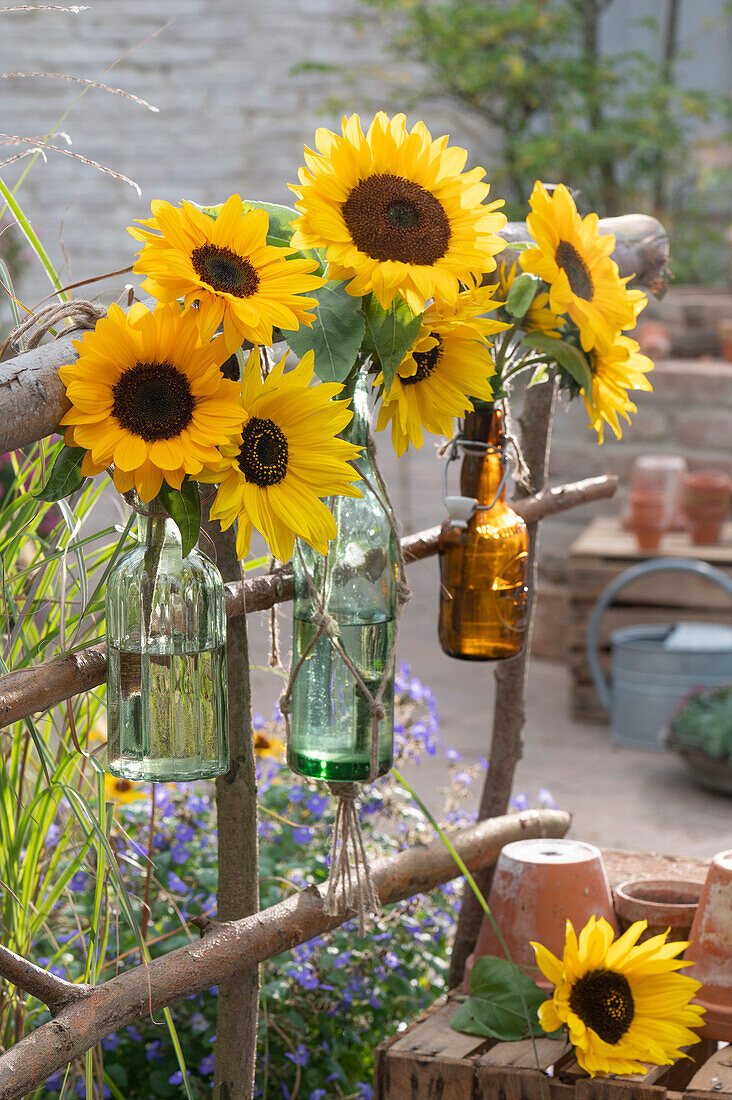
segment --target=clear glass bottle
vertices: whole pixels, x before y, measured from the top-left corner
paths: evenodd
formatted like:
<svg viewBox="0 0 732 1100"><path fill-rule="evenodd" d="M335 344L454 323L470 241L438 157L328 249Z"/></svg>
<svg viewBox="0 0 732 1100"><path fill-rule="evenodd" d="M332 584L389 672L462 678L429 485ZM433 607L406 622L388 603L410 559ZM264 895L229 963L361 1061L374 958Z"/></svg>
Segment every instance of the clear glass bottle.
<svg viewBox="0 0 732 1100"><path fill-rule="evenodd" d="M439 639L444 652L450 656L468 660L495 660L514 656L520 652L525 642L527 611L528 536L525 523L506 501L501 412L490 405L467 414L462 436L468 445L464 448L460 477L462 496L477 499L480 506L464 526L448 521L442 525L439 543L440 574ZM471 442L486 444L486 449L468 446Z"/></svg>
<svg viewBox="0 0 732 1100"><path fill-rule="evenodd" d="M145 506L140 501L137 528L139 545L122 557L109 574L106 586L108 768L113 775L134 781L182 781L216 777L229 769L227 693L225 592L221 575L213 562L195 548L183 559L180 533L157 499Z"/></svg>
<svg viewBox="0 0 732 1100"><path fill-rule="evenodd" d="M325 575L325 611L337 621L340 641L372 694L376 693L387 664L394 636L397 601L397 552L395 536L381 503L366 482L358 482L363 498L333 497L327 501L339 527L325 558L300 541L303 559L318 592L322 592ZM368 699L326 635L322 634L298 671L292 690L288 755L288 766L299 774L334 782L364 781L369 776L372 740L372 721ZM368 386L366 376L360 372L339 396L344 399L352 397L353 418L342 437L364 448L355 466L376 486L376 477L368 450ZM294 603L293 662L297 662L312 640L317 630L312 617L317 610L296 548L294 559L295 598ZM386 717L380 722L378 769L381 776L393 765L394 664L381 698Z"/></svg>

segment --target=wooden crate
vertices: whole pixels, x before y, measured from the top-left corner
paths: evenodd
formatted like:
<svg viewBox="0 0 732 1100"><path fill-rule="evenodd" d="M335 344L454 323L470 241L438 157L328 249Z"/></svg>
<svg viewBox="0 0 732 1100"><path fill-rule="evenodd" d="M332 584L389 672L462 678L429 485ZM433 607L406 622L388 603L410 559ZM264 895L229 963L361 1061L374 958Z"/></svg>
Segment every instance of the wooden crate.
<svg viewBox="0 0 732 1100"><path fill-rule="evenodd" d="M386 1040L376 1049L375 1100L715 1100L732 1099L732 1045L718 1050L718 1044L703 1040L688 1050L690 1056L669 1067L650 1067L645 1076L590 1079L577 1064L568 1041L545 1038L507 1043L467 1036L450 1029L450 1021L459 1004L451 997L437 1004L407 1030Z"/></svg>
<svg viewBox="0 0 732 1100"><path fill-rule="evenodd" d="M608 583L627 568L649 558L677 556L709 562L732 578L732 524L725 525L719 546L693 547L686 532L665 533L659 551L639 552L634 534L623 529L618 517L597 517L571 547L569 563L569 610L567 659L571 680L571 715L578 721L607 722L610 716L600 703L591 678L585 654L587 625L593 606ZM732 620L732 603L720 588L707 580L686 573L668 572L642 578L622 590L604 616L600 636L600 660L607 673L610 667L610 631L626 626L693 621L729 624Z"/></svg>

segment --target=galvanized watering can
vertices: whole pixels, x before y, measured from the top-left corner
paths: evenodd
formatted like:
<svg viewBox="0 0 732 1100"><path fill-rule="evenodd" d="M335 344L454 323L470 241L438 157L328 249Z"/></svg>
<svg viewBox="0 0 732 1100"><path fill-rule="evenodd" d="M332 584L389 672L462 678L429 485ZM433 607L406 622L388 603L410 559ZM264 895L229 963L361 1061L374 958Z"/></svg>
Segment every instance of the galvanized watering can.
<svg viewBox="0 0 732 1100"><path fill-rule="evenodd" d="M645 750L662 749L665 727L683 698L695 688L732 685L732 627L707 623L684 622L674 625L628 627L613 631L610 636L613 662L612 684L607 680L600 663L598 648L599 630L603 615L619 591L633 581L655 572L678 571L696 574L716 583L732 597L732 579L708 563L682 558L664 558L643 562L624 571L607 586L598 598L589 620L586 643L587 660L600 700L611 712L611 738L614 744Z"/></svg>

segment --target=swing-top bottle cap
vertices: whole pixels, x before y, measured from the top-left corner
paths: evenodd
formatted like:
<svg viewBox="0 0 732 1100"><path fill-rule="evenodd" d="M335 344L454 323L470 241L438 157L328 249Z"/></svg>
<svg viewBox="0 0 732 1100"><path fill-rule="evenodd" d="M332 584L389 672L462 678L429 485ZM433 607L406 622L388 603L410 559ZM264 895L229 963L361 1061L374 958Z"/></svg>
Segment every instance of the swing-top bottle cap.
<svg viewBox="0 0 732 1100"><path fill-rule="evenodd" d="M461 528L467 528L468 524L478 505L478 501L474 497L455 495L451 496L447 495L444 500L450 523L454 526Z"/></svg>

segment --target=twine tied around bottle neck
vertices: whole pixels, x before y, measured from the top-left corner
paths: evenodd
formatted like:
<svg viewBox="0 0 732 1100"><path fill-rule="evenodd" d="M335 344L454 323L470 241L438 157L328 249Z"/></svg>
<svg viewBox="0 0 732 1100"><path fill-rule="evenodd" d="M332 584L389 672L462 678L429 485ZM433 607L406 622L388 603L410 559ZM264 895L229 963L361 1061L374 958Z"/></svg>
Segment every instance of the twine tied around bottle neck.
<svg viewBox="0 0 732 1100"><path fill-rule="evenodd" d="M107 307L93 301L84 299L72 299L65 302L51 304L32 315L11 331L9 341L14 348L18 349L27 333L33 330L27 341L27 351L37 348L45 335L62 321L68 319L73 323L57 335L64 335L73 330L93 329L97 321L107 315Z"/></svg>
<svg viewBox="0 0 732 1100"><path fill-rule="evenodd" d="M381 506L395 539L397 563L397 603L394 631L384 669L375 692L370 689L342 644L338 622L326 609L326 588L328 576L328 560L326 555L321 592L317 587L304 559L300 544L296 541L296 551L315 609L311 620L316 630L305 650L292 665L287 685L279 704L285 721L288 738L290 733L291 694L297 675L322 636L326 637L353 677L367 704L372 723L370 765L366 782L373 782L379 775L379 727L385 716L383 695L394 667L401 614L412 593L407 581L398 526L385 483L378 467L373 434L369 428L367 447L375 477L376 485L362 471L362 478ZM331 850L330 871L324 902L324 913L334 916L343 910L355 912L358 918L359 934L364 936L367 913L379 914L379 900L371 876L356 804L360 789L359 784L350 782L328 782L328 789L338 799Z"/></svg>

